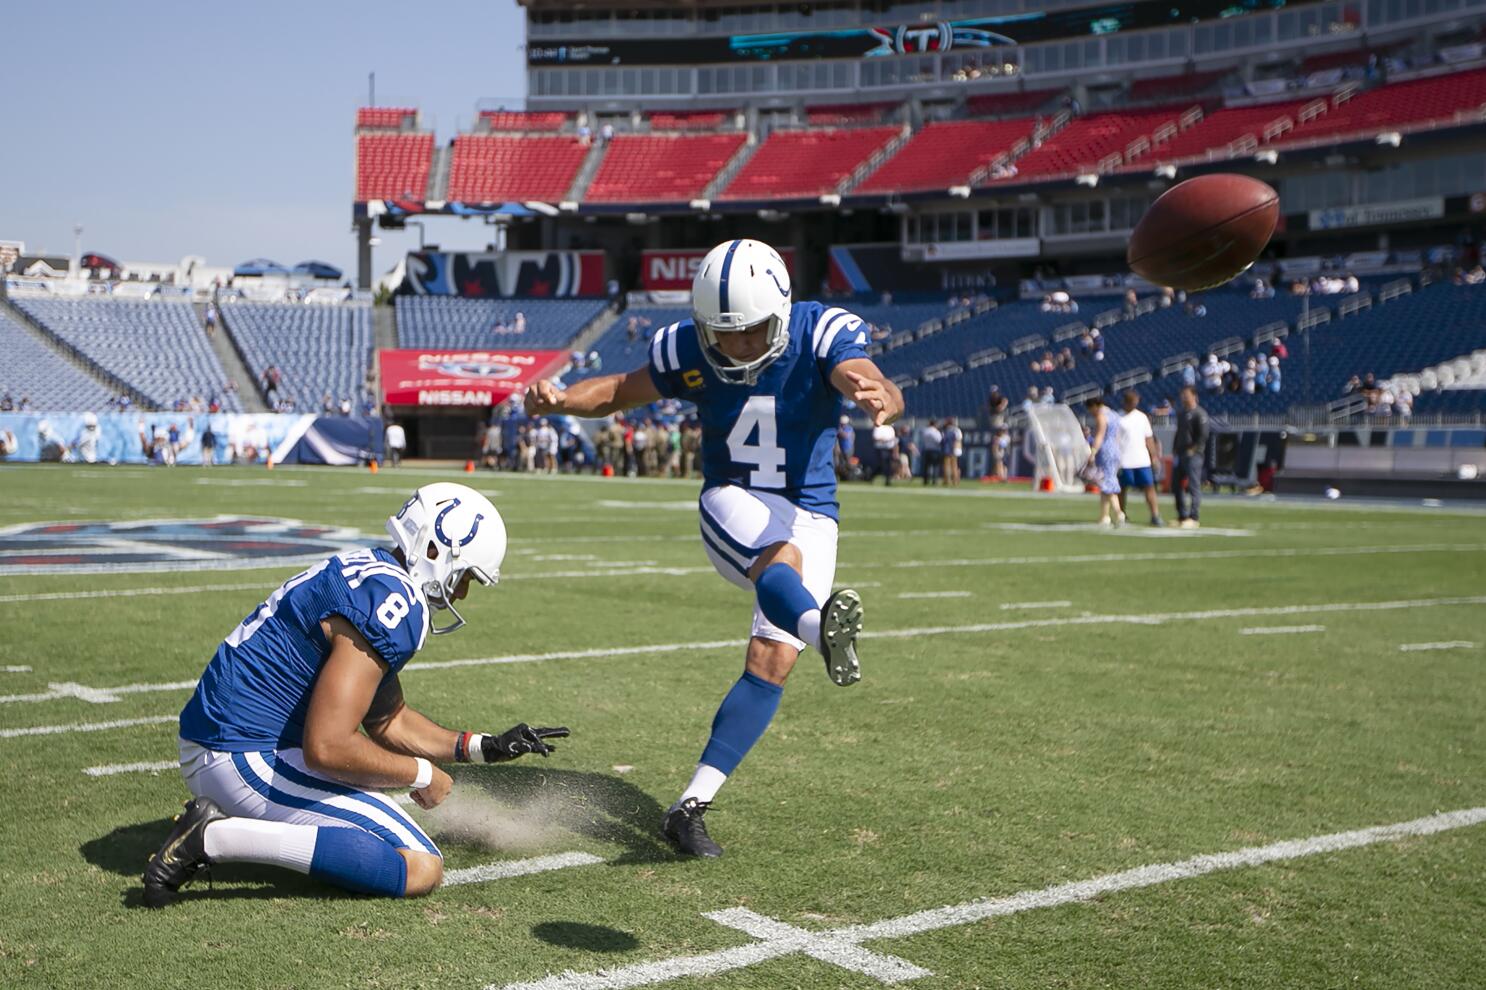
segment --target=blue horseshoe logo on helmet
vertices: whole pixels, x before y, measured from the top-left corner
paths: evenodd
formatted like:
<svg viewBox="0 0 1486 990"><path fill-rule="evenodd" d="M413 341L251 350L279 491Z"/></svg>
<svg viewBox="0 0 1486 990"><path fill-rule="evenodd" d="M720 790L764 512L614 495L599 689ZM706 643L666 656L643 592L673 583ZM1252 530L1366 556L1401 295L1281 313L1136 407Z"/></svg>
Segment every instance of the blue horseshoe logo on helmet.
<svg viewBox="0 0 1486 990"><path fill-rule="evenodd" d="M772 271L772 269L766 269L766 274L771 278L783 297L788 297L790 293L789 287L785 285L781 285L777 277Z"/></svg>
<svg viewBox="0 0 1486 990"><path fill-rule="evenodd" d="M480 523L483 519L483 514L476 514L471 529L467 535L456 542L451 540L443 531L442 524L445 517L461 504L460 499L455 499L437 514L435 521L435 534L439 541L451 547L460 548L470 543L477 534Z"/></svg>

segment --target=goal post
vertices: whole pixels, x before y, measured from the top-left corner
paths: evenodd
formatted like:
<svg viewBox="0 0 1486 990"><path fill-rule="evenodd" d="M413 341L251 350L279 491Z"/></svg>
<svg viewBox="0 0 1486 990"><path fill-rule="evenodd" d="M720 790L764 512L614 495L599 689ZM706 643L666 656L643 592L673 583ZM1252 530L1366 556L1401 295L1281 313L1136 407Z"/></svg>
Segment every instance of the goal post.
<svg viewBox="0 0 1486 990"><path fill-rule="evenodd" d="M1078 472L1090 457L1090 449L1079 420L1067 404L1043 405L1033 404L1027 408L1028 418L1027 444L1029 455L1034 464L1034 490L1041 491L1049 488L1056 492L1079 493L1084 491L1084 483L1078 477Z"/></svg>

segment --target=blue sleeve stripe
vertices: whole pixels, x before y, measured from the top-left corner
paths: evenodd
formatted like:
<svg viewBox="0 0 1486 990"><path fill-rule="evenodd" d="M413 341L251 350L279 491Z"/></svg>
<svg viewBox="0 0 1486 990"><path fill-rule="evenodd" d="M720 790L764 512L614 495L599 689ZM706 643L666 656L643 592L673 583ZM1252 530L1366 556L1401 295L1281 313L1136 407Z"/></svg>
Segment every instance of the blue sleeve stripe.
<svg viewBox="0 0 1486 990"><path fill-rule="evenodd" d="M371 807L356 798L336 793L323 786L328 782L317 781L317 788L325 793L319 798L294 794L273 784L273 776L283 776L281 767L268 771L268 775L254 766L250 756L259 756L262 763L262 754L232 753L234 765L243 782L270 803L338 820L360 828L397 847L437 853L436 849L423 835L414 823L411 830L384 813L383 809Z"/></svg>
<svg viewBox="0 0 1486 990"><path fill-rule="evenodd" d="M672 370L680 371L680 364L678 350L679 324L674 324L666 328L667 352L667 357Z"/></svg>
<svg viewBox="0 0 1486 990"><path fill-rule="evenodd" d="M652 338L650 353L651 365L657 372L664 374L667 370L664 362L662 350L662 341L667 328L664 327L656 331Z"/></svg>
<svg viewBox="0 0 1486 990"><path fill-rule="evenodd" d="M734 240L729 246L724 258L722 265L719 286L719 313L730 312L729 299L729 284L731 264L735 253L742 242L741 240Z"/></svg>

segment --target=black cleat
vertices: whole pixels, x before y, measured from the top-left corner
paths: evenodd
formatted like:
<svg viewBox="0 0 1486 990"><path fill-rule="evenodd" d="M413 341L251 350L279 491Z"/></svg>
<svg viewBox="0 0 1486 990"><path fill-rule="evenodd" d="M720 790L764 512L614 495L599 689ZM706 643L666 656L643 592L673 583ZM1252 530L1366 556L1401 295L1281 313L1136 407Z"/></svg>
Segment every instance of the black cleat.
<svg viewBox="0 0 1486 990"><path fill-rule="evenodd" d="M856 639L862 628L863 607L859 594L852 589L841 589L829 598L822 610L819 648L824 656L828 675L835 684L843 687L856 683L861 677L859 662L855 648Z"/></svg>
<svg viewBox="0 0 1486 990"><path fill-rule="evenodd" d="M703 818L711 802L700 802L693 798L688 798L668 811L662 821L662 834L684 855L708 858L722 857L723 851L708 835Z"/></svg>
<svg viewBox="0 0 1486 990"><path fill-rule="evenodd" d="M197 798L185 804L183 813L176 817L174 826L159 850L150 858L143 876L145 905L152 908L164 907L173 901L177 892L201 870L211 864L204 851L204 831L207 824L229 816L208 798Z"/></svg>

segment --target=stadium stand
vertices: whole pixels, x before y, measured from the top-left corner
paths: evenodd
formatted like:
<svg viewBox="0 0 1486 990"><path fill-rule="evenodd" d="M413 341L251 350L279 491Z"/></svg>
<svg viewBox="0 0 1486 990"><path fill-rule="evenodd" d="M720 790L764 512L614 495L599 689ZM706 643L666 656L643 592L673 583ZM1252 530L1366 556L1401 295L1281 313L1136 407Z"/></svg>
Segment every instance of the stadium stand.
<svg viewBox="0 0 1486 990"><path fill-rule="evenodd" d="M608 202L685 201L700 197L709 182L746 142L746 136L740 133L715 135L619 135L610 141L599 168L584 197L587 201Z"/></svg>
<svg viewBox="0 0 1486 990"><path fill-rule="evenodd" d="M783 130L773 132L722 193L721 199L755 199L800 198L835 192L839 184L901 133L901 127L881 126L849 129Z"/></svg>
<svg viewBox="0 0 1486 990"><path fill-rule="evenodd" d="M24 297L13 300L21 310L84 355L137 390L157 406L168 409L187 399L220 397L224 411L242 411L238 395L223 391L228 380L190 304L184 301L125 301L110 299L61 299Z"/></svg>
<svg viewBox="0 0 1486 990"><path fill-rule="evenodd" d="M936 122L928 124L854 189L853 193L880 193L934 189L943 190L955 185L968 184L977 171L990 165L997 157L1008 155L1016 143L1031 138L1032 120L1023 118L995 122L973 121Z"/></svg>
<svg viewBox="0 0 1486 990"><path fill-rule="evenodd" d="M505 132L556 132L562 130L568 119L568 114L561 112L486 110L479 113L478 121L490 131Z"/></svg>
<svg viewBox="0 0 1486 990"><path fill-rule="evenodd" d="M293 303L274 303L224 302L221 311L226 327L254 378L260 382L267 367L276 366L283 374L278 388L279 396L292 400L294 409L302 412L320 410L325 395L337 400L357 397L364 384L371 357L373 338L371 312L368 304L312 305Z"/></svg>
<svg viewBox="0 0 1486 990"><path fill-rule="evenodd" d="M891 100L884 102L806 106L806 119L811 126L820 127L848 126L879 123L885 120L888 114L900 104Z"/></svg>
<svg viewBox="0 0 1486 990"><path fill-rule="evenodd" d="M1210 94L1221 80L1231 74L1231 69L1224 68L1199 72L1189 71L1181 74L1134 80L1129 87L1128 98L1131 103L1168 102L1174 99L1193 99Z"/></svg>
<svg viewBox="0 0 1486 990"><path fill-rule="evenodd" d="M576 138L551 136L523 137L461 134L454 139L448 193L450 199L464 202L479 203L527 200L558 202L566 196L589 149Z"/></svg>
<svg viewBox="0 0 1486 990"><path fill-rule="evenodd" d="M660 328L690 317L691 311L687 308L632 306L589 347L589 353L597 353L602 360L598 369L574 370L565 375L565 379L574 380L593 375L624 372L645 365L652 336Z"/></svg>
<svg viewBox="0 0 1486 990"><path fill-rule="evenodd" d="M715 130L725 126L732 114L721 111L682 111L678 112L652 112L649 116L651 131L684 131Z"/></svg>
<svg viewBox="0 0 1486 990"><path fill-rule="evenodd" d="M391 107L362 107L357 110L356 127L364 129L381 129L400 130L414 125L417 117L417 108Z"/></svg>
<svg viewBox="0 0 1486 990"><path fill-rule="evenodd" d="M407 348L517 349L547 349L565 347L609 305L606 299L512 299L486 300L441 296L397 296L395 304L400 345ZM517 332L518 315L524 319L525 332Z"/></svg>
<svg viewBox="0 0 1486 990"><path fill-rule="evenodd" d="M108 388L58 354L5 314L0 312L0 352L6 356L0 364L0 396L10 396L16 403L27 397L36 411L98 411L107 407L113 397Z"/></svg>
<svg viewBox="0 0 1486 990"><path fill-rule="evenodd" d="M434 138L431 132L414 133L363 133L357 135L357 201L362 202L374 199L425 198L432 158Z"/></svg>
<svg viewBox="0 0 1486 990"><path fill-rule="evenodd" d="M1291 100L1243 107L1219 109L1205 115L1201 121L1163 141L1156 142L1147 157L1152 162L1179 162L1194 158L1232 157L1228 149L1237 142L1263 143L1266 133L1278 128L1292 127L1295 116L1310 100ZM1210 155L1210 150L1219 154Z"/></svg>
<svg viewBox="0 0 1486 990"><path fill-rule="evenodd" d="M1032 177L1043 178L1104 169L1102 163L1113 156L1128 157L1132 144L1143 138L1149 140L1157 129L1178 122L1191 105L1175 105L1154 109L1098 113L1073 119L1061 130L1054 133L1017 160L1016 166L1022 180ZM1012 181L1011 176L1000 181Z"/></svg>

